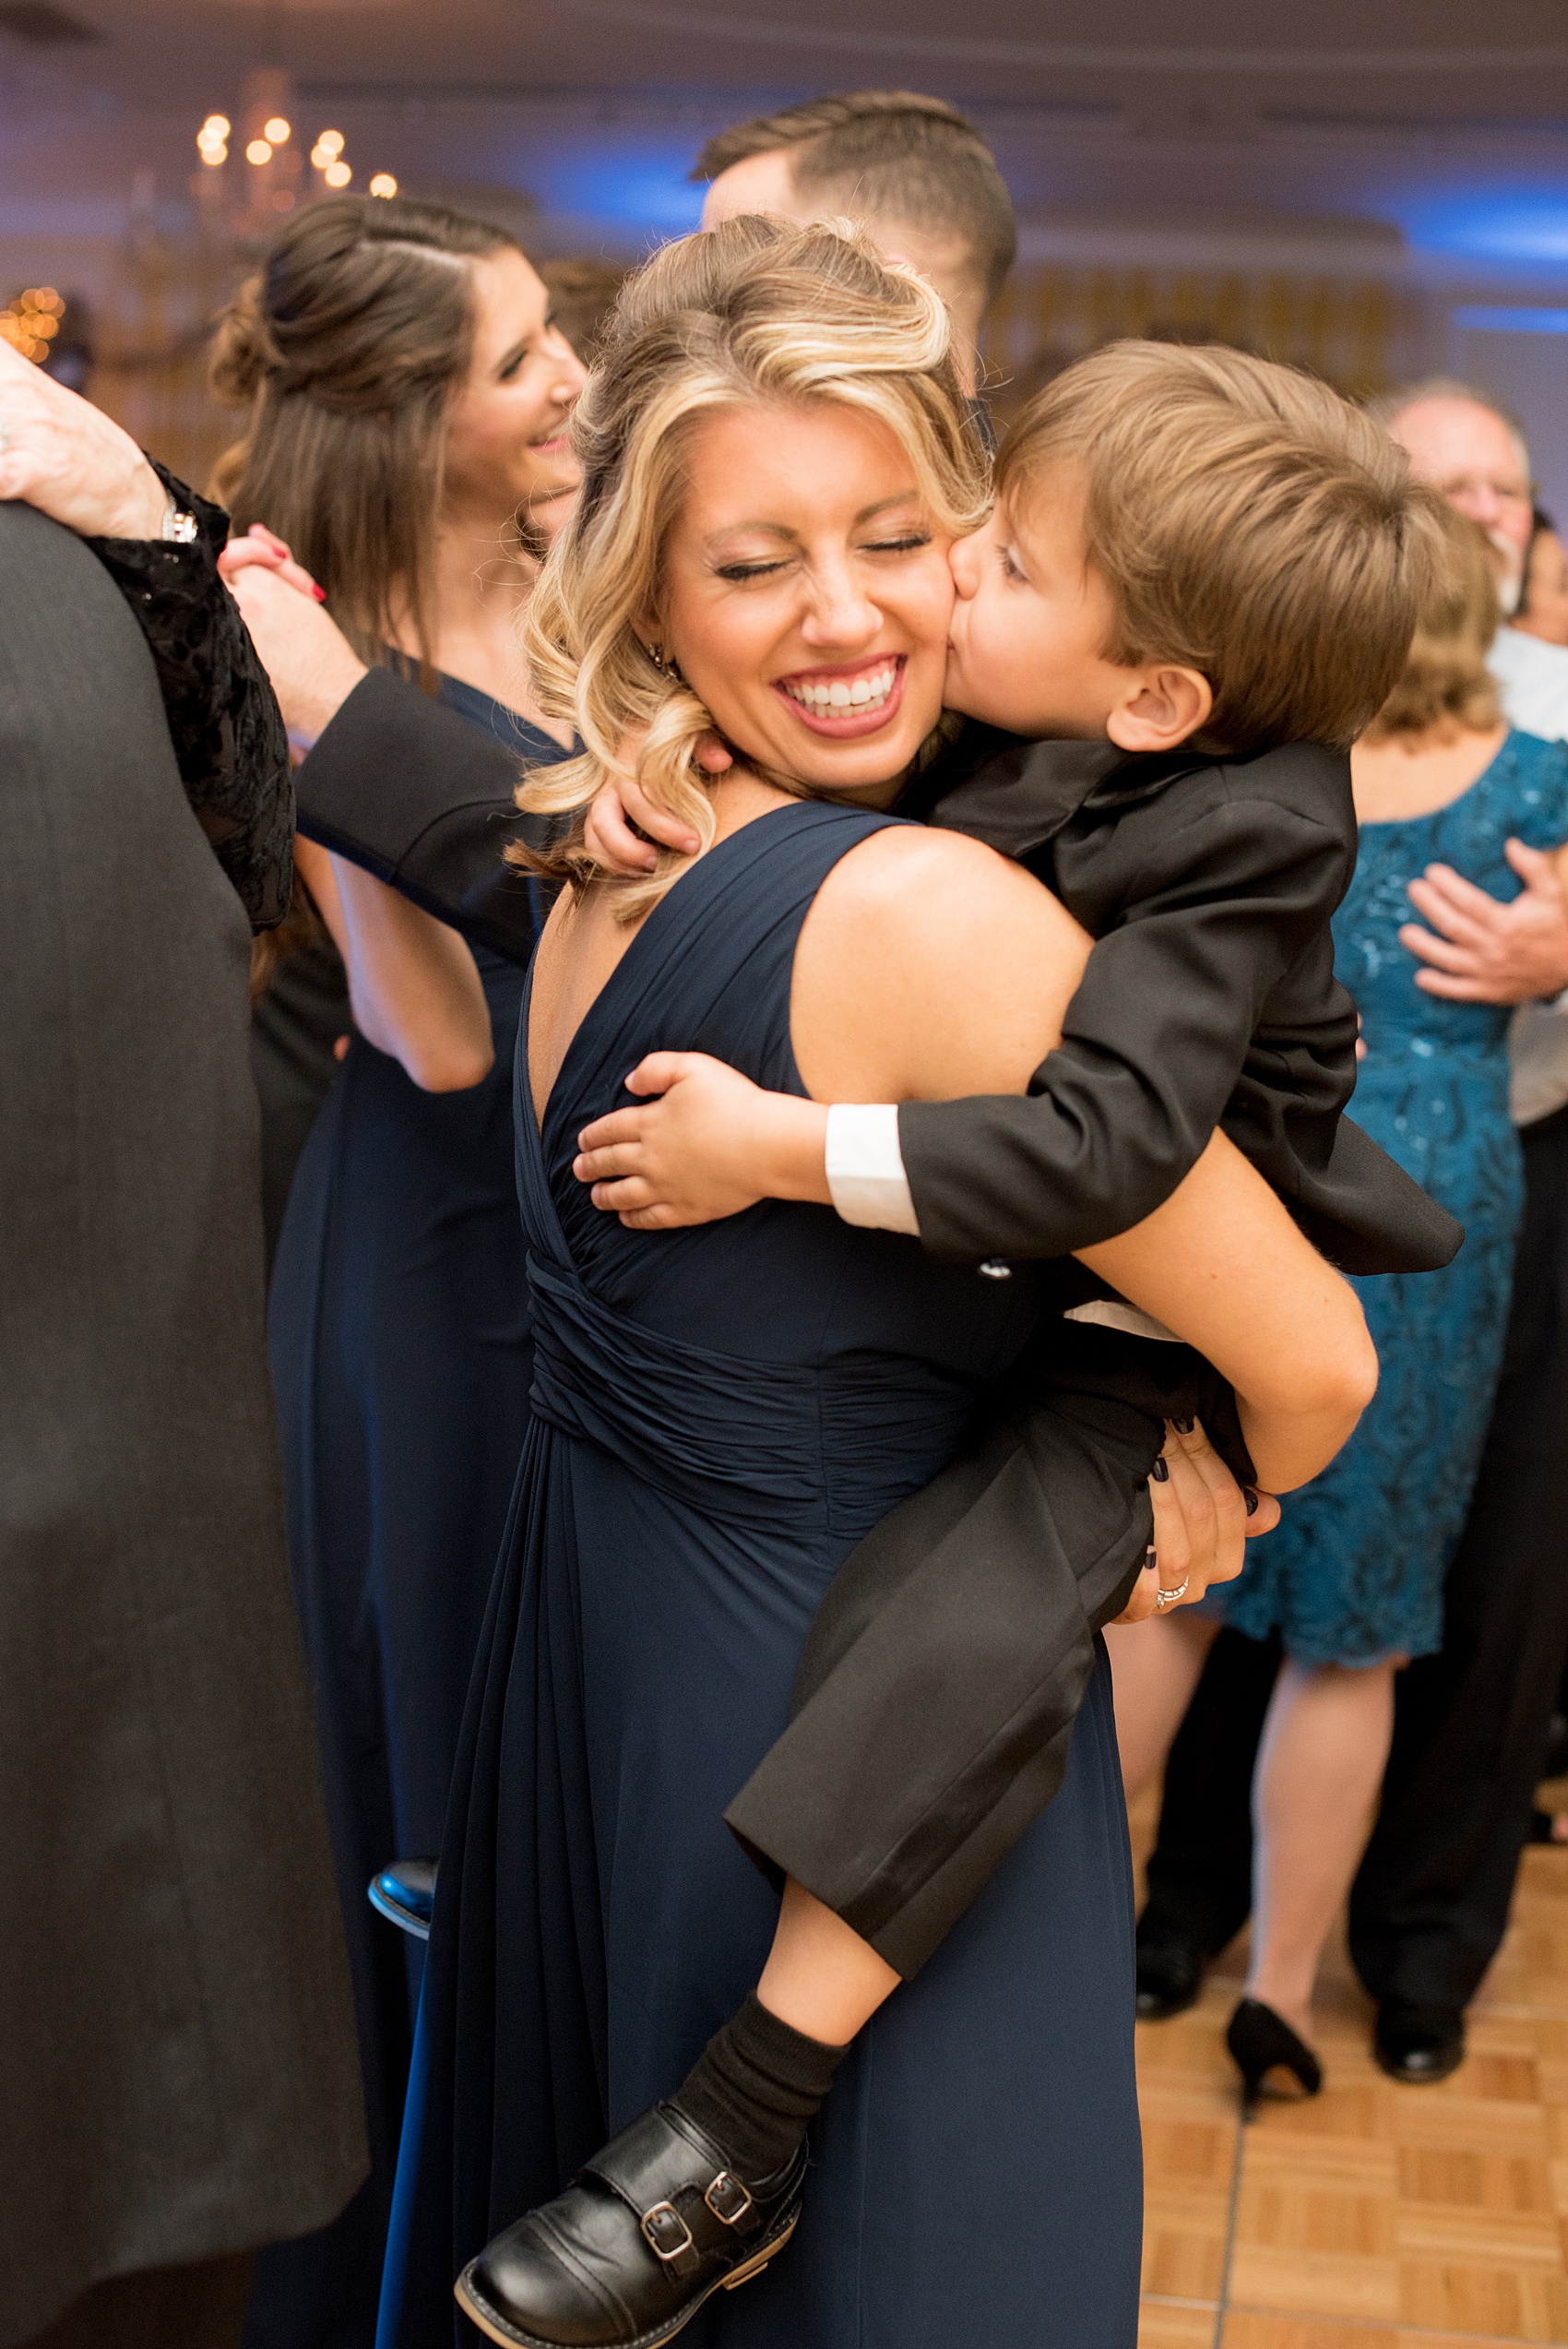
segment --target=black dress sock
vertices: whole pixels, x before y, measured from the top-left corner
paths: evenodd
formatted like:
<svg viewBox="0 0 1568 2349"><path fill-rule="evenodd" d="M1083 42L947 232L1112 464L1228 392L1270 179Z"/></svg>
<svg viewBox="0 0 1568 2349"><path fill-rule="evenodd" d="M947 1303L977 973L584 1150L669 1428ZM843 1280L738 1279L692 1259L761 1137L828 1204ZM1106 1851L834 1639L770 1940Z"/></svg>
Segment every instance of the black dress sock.
<svg viewBox="0 0 1568 2349"><path fill-rule="evenodd" d="M790 2157L826 2095L847 2047L827 2045L801 2033L763 2007L754 1994L712 2039L671 2102L717 2141L741 2178L755 2181L770 2175Z"/></svg>

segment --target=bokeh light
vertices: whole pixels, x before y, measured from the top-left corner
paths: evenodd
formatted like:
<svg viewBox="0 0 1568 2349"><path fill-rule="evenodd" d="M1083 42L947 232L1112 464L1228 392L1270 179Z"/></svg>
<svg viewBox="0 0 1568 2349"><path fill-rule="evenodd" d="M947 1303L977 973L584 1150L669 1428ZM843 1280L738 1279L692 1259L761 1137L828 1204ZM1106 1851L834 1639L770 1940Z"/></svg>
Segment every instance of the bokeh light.
<svg viewBox="0 0 1568 2349"><path fill-rule="evenodd" d="M391 173L380 173L374 175L368 183L368 192L373 197L388 199L395 197L398 192L398 182Z"/></svg>
<svg viewBox="0 0 1568 2349"><path fill-rule="evenodd" d="M271 160L273 150L271 146L265 138L255 138L248 144L245 151L247 161L255 166L262 166Z"/></svg>
<svg viewBox="0 0 1568 2349"><path fill-rule="evenodd" d="M265 124L263 137L275 147L286 145L291 135L291 126L288 120L280 116L274 116Z"/></svg>
<svg viewBox="0 0 1568 2349"><path fill-rule="evenodd" d="M50 343L58 333L65 304L55 289L47 286L26 289L0 312L0 338L30 362L38 364L47 358Z"/></svg>
<svg viewBox="0 0 1568 2349"><path fill-rule="evenodd" d="M339 160L331 162L327 166L324 174L327 185L335 189L346 188L350 183L352 176L351 168L345 162Z"/></svg>

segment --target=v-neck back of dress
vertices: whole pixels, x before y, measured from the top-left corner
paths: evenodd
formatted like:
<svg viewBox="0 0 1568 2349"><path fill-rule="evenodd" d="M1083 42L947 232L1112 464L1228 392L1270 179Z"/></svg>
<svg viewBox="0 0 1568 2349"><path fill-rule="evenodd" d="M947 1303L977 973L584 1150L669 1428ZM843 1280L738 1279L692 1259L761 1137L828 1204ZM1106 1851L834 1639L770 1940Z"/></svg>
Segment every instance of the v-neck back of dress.
<svg viewBox="0 0 1568 2349"><path fill-rule="evenodd" d="M695 1049L723 1059L766 1088L804 1094L790 1035L790 983L796 942L815 892L842 854L893 819L857 810L807 802L775 810L732 834L690 869L649 915L574 1033L539 1124L527 1080L526 1020L517 1062L518 1179L524 1222L533 1258L573 1274L600 1303L671 1340L761 1362L819 1366L873 1355L935 1380L953 1409L957 1394L1000 1373L1036 1316L1034 1282L1025 1274L1005 1284L977 1279L972 1269L935 1263L902 1236L852 1228L824 1208L766 1201L719 1223L664 1234L630 1231L599 1209L570 1170L581 1126L629 1100L623 1079L647 1052Z"/></svg>

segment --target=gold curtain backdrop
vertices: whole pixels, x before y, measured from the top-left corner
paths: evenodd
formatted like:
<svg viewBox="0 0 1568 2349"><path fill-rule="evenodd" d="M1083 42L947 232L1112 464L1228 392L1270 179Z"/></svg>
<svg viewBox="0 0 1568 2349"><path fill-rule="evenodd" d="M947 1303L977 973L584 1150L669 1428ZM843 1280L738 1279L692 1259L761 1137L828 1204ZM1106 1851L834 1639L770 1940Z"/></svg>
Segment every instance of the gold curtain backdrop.
<svg viewBox="0 0 1568 2349"><path fill-rule="evenodd" d="M1336 279L1322 275L1151 268L1127 265L1062 263L1019 266L989 315L982 341L988 388L1004 421L1036 389L1074 359L1117 337L1151 335L1162 340L1223 342L1305 367L1360 399L1422 371L1430 328L1428 299L1420 290L1377 278Z"/></svg>

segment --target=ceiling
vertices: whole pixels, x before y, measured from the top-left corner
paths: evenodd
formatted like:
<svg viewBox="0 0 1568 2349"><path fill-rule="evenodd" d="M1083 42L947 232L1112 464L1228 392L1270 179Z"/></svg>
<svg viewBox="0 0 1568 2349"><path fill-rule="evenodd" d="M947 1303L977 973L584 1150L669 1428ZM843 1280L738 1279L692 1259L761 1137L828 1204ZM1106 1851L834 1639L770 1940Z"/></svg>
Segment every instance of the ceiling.
<svg viewBox="0 0 1568 2349"><path fill-rule="evenodd" d="M1195 101L1222 112L1298 107L1414 119L1568 119L1568 13L1558 0L1315 0L1311 10L1272 0L1058 0L1047 16L1035 0L978 0L956 13L947 0L861 0L851 13L829 0L33 0L0 13L44 30L53 15L102 36L95 48L30 44L87 81L147 105L175 96L191 101L244 59L286 63L302 81L389 93L574 89L745 92L763 83L797 90L912 79L973 98L1182 109Z"/></svg>
<svg viewBox="0 0 1568 2349"><path fill-rule="evenodd" d="M722 124L818 89L906 83L968 104L993 139L1021 212L1038 237L1137 225L1393 241L1515 271L1568 275L1568 5L1556 0L1056 0L1049 14L1033 0L0 0L0 231L76 206L82 222L150 171L167 199L183 201L196 125L211 108L232 112L247 67L279 65L291 75L309 129L339 122L362 164L417 183L513 189L548 218L631 241L686 225L695 208L683 173L700 139Z"/></svg>

